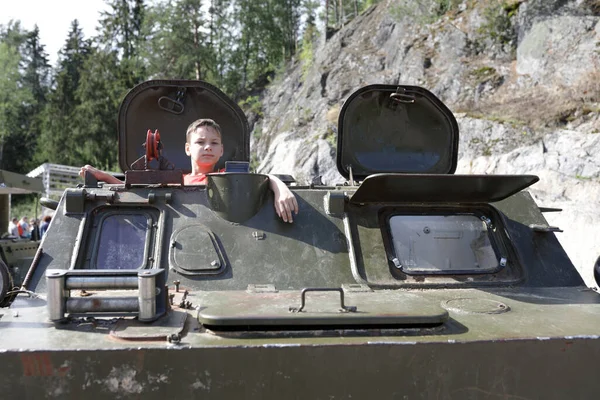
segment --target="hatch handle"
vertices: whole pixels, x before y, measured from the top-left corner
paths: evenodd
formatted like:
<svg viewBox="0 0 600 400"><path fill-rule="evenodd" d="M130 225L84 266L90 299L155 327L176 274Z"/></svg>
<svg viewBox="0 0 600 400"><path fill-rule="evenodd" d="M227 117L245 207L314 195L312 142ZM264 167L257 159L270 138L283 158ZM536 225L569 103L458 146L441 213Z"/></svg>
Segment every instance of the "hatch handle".
<svg viewBox="0 0 600 400"><path fill-rule="evenodd" d="M185 108L183 104L167 96L163 96L158 99L158 107L168 112L178 115L183 112Z"/></svg>
<svg viewBox="0 0 600 400"><path fill-rule="evenodd" d="M295 313L302 312L305 306L306 300L306 292L339 292L340 296L340 312L357 312L357 306L346 306L344 303L344 292L342 288L304 288L301 292L301 305L299 308L291 306L289 307L289 311Z"/></svg>
<svg viewBox="0 0 600 400"><path fill-rule="evenodd" d="M406 103L408 104L415 103L416 99L414 95L408 94L406 93L406 89L402 87L398 87L395 93L392 93L390 96L391 99L397 102L402 103Z"/></svg>
<svg viewBox="0 0 600 400"><path fill-rule="evenodd" d="M179 87L176 93L175 99L167 96L163 96L158 99L158 104L159 108L171 113L178 115L182 113L185 109L183 102L187 89L188 88L183 87Z"/></svg>

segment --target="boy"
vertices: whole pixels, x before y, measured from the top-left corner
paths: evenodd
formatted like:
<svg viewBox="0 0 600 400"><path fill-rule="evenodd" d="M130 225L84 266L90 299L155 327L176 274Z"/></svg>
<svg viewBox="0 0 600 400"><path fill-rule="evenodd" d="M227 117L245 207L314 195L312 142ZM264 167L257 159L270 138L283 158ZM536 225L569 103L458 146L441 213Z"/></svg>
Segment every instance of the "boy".
<svg viewBox="0 0 600 400"><path fill-rule="evenodd" d="M185 152L191 158L191 173L184 175L184 185L206 184L206 174L214 172L215 165L223 154L224 149L221 138L221 127L211 119L200 119L193 122L188 128L186 134ZM282 181L273 175L269 175L270 187L274 194L274 206L278 216L286 222L293 223L292 212L298 215L298 204L294 195ZM84 176L85 171L92 173L98 180L108 183L121 184L120 180L107 173L100 171L90 165L86 165L80 169L80 176Z"/></svg>

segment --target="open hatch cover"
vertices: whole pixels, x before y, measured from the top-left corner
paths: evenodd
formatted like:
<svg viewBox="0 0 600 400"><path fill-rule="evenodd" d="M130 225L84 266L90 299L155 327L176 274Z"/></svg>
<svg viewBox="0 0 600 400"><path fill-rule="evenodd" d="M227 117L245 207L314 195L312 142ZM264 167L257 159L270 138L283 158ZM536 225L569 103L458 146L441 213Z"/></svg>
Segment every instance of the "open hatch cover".
<svg viewBox="0 0 600 400"><path fill-rule="evenodd" d="M190 169L190 158L185 154L186 132L189 124L200 118L211 118L221 126L224 154L217 164L216 169L223 169L225 161L249 161L250 156L249 145L250 132L246 117L241 108L219 89L205 82L188 80L152 80L137 85L126 95L120 107L118 124L119 138L119 165L124 172L130 170L132 163L145 154L145 145L148 130L159 130L162 147L162 155L173 164L175 169L180 169L187 173Z"/></svg>
<svg viewBox="0 0 600 400"><path fill-rule="evenodd" d="M348 179L351 174L355 180L361 181L370 175L381 173L427 174L453 174L457 165L459 127L454 115L434 94L421 87L411 86L381 85L365 86L352 94L345 102L340 112L338 127L337 156L337 167L340 174Z"/></svg>
<svg viewBox="0 0 600 400"><path fill-rule="evenodd" d="M306 292L304 308L298 313L292 309L301 307L301 291L288 291L251 293L244 291L217 291L200 293L200 300L202 306L198 315L199 321L212 329L230 329L237 327L244 329L273 329L279 326L288 329L308 329L312 327L338 329L356 327L397 326L398 328L415 327L429 327L443 324L448 318L448 313L439 304L414 293L398 292L357 292L345 293L344 302L347 307L355 307L355 311L341 311L340 294L331 289L327 292Z"/></svg>
<svg viewBox="0 0 600 400"><path fill-rule="evenodd" d="M457 175L403 174L376 174L366 178L354 194L350 197L350 202L356 204L402 202L482 203L499 201L512 195L530 186L539 180L538 176L530 175Z"/></svg>

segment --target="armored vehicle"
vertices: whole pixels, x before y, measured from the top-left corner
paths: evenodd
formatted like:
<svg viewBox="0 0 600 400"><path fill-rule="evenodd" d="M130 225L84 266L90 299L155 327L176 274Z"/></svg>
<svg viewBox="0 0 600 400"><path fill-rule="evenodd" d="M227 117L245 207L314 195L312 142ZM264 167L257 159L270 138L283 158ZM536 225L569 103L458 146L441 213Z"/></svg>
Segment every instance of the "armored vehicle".
<svg viewBox="0 0 600 400"><path fill-rule="evenodd" d="M150 81L133 88L121 105L118 128L120 164L126 175L123 184L102 184L87 176L85 186L65 190L37 257L11 307L0 310L0 387L5 395L16 398L263 398L534 399L596 398L595 382L600 354L600 295L585 286L542 214L550 210L537 205L525 189L539 180L535 176L456 175L459 127L451 111L430 92L420 87L375 85L360 88L346 100L339 116L337 167L348 182L338 185L289 185L299 202L299 212L290 225L276 216L267 176L240 171L239 164L249 160L249 128L242 110L215 87L198 81ZM210 174L206 185L182 186L182 174L191 168L184 152L185 130L193 120L209 117L223 127L225 173ZM228 171L225 161L235 161L236 171Z"/></svg>
<svg viewBox="0 0 600 400"><path fill-rule="evenodd" d="M8 232L3 231L0 240L0 307L8 304L15 296L10 292L14 289L20 287L33 260L39 245L39 240L33 240L9 236ZM0 227L5 230L9 223L10 209L10 203L9 196L22 194L39 193L43 192L43 185L41 179L34 178L8 171L0 170Z"/></svg>

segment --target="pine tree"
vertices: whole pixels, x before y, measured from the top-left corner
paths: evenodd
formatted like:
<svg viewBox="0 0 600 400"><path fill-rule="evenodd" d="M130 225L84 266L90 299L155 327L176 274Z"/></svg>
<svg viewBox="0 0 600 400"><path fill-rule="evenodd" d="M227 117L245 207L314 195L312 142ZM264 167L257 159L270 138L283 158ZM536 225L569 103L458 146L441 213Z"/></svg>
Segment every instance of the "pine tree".
<svg viewBox="0 0 600 400"><path fill-rule="evenodd" d="M24 47L23 61L24 71L22 80L24 88L31 92L32 96L31 102L26 102L21 104L21 119L23 122L21 129L20 140L14 141L13 145L16 152L21 155L22 164L19 169L31 169L35 168L35 164L32 160L36 151L37 142L41 134L43 125L42 112L46 104L50 85L49 79L51 70L44 47L40 42L39 34L39 30L36 25L33 31L29 32Z"/></svg>
<svg viewBox="0 0 600 400"><path fill-rule="evenodd" d="M145 31L145 18L147 10L143 0L111 0L106 3L112 9L101 13L100 25L103 29L96 41L97 46L106 52L115 52L119 61L119 78L126 87L132 87L144 80L146 76L145 65L140 55L143 44L146 38Z"/></svg>
<svg viewBox="0 0 600 400"><path fill-rule="evenodd" d="M74 111L72 134L78 145L73 155L78 161L74 165L92 164L101 169L116 170L118 157L117 138L118 138L117 123L119 106L130 87L125 85L116 53L93 47L90 55L86 59L81 76L81 80L76 92L77 105Z"/></svg>
<svg viewBox="0 0 600 400"><path fill-rule="evenodd" d="M24 76L26 65L24 54L27 41L27 32L21 29L20 23L11 21L6 27L0 25L0 168L18 172L27 172L26 162L30 154L30 150L27 146L28 142L27 134L29 126L26 111L35 101L31 88L24 84Z"/></svg>
<svg viewBox="0 0 600 400"><path fill-rule="evenodd" d="M104 50L116 50L120 59L130 59L135 57L138 53L138 48L144 39L143 30L144 17L146 12L146 7L143 0L111 0L106 3L112 9L109 11L105 11L101 13L100 25L103 29L98 42L104 45Z"/></svg>
<svg viewBox="0 0 600 400"><path fill-rule="evenodd" d="M210 22L205 14L202 0L181 0L174 2L170 1L158 5L151 13L149 20L150 39L148 49L145 54L150 63L150 70L152 75L169 78L209 80L212 75L211 71L215 70L213 52L211 48L211 39Z"/></svg>
<svg viewBox="0 0 600 400"><path fill-rule="evenodd" d="M226 73L229 65L229 51L234 43L230 10L231 0L210 0L209 15L209 35L208 50L213 62L210 68L210 73L208 80L224 90Z"/></svg>
<svg viewBox="0 0 600 400"><path fill-rule="evenodd" d="M80 82L75 91L75 106L71 123L71 142L77 143L69 156L71 165L79 165L89 163L104 169L117 169L118 150L117 145L117 122L119 106L127 91L147 78L141 54L146 33L145 20L147 11L143 0L112 0L107 3L111 9L103 14L100 22L102 30L94 40L81 70Z"/></svg>
<svg viewBox="0 0 600 400"><path fill-rule="evenodd" d="M21 105L29 103L33 100L32 94L20 84L21 75L19 69L20 56L15 48L4 42L0 42L0 169L5 169L17 172L24 172L22 168L22 158L14 151L13 144L18 142L22 127Z"/></svg>
<svg viewBox="0 0 600 400"><path fill-rule="evenodd" d="M64 47L59 51L59 57L54 82L54 87L48 97L48 102L43 113L42 133L38 142L38 149L35 159L38 163L48 162L71 165L80 165L82 160L77 156L79 144L73 135L75 110L79 102L76 97L76 92L79 87L84 64L90 53L90 41L85 39L77 20L73 20Z"/></svg>

